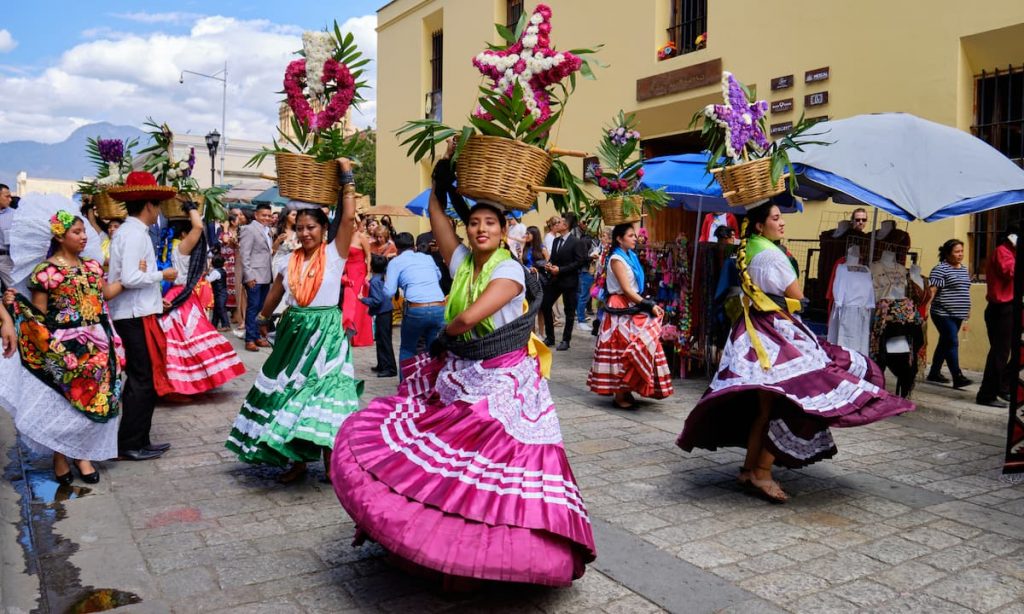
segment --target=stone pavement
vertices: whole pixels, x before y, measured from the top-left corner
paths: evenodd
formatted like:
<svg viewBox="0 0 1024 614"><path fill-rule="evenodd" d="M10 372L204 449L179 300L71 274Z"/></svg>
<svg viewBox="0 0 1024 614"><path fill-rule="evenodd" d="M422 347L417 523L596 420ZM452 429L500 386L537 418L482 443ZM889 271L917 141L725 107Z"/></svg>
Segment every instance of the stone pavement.
<svg viewBox="0 0 1024 614"><path fill-rule="evenodd" d="M104 462L98 487L55 492L47 458L33 458L15 444L11 420L0 411L0 438L7 463L0 491L0 604L5 612L63 612L83 598L137 612L343 612L347 611L622 612L1024 612L1024 487L999 480L1005 419L959 420L969 407L964 395L921 384L920 395L930 406L915 414L860 428L834 431L840 455L803 470L777 472L792 501L776 507L742 493L733 482L742 457L738 449L686 454L673 441L706 382L700 379L678 380L674 397L625 412L585 390L592 338L581 334L571 351L555 353L554 393L569 456L592 517L599 556L583 578L567 589L491 585L475 592L448 594L393 567L379 546L349 547L354 528L317 466L306 481L284 487L273 481L278 470L242 465L222 445L252 374L192 403L160 406L155 417L154 440L173 442L173 450L157 462ZM392 392L397 380L369 378L365 399ZM374 348L356 351L357 372L366 373ZM239 351L253 372L268 355Z"/></svg>

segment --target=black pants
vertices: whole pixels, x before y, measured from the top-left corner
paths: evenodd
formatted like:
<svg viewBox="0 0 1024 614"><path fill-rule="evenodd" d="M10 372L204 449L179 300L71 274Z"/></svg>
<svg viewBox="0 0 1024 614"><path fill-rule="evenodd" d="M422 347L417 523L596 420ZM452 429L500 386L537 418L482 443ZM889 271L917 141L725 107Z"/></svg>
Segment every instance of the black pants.
<svg viewBox="0 0 1024 614"><path fill-rule="evenodd" d="M152 367L147 346L143 317L113 321L114 326L123 343L126 357L125 371L127 376L122 393L122 417L119 428L118 439L119 451L136 450L150 444L150 432L155 404L157 397L153 382Z"/></svg>
<svg viewBox="0 0 1024 614"><path fill-rule="evenodd" d="M544 294L541 309L545 322L545 336L547 340L554 340L554 326L553 307L558 298L562 298L565 316L564 330L562 340L567 343L571 342L572 330L576 323L576 308L578 300L578 285L563 287L556 284L550 284L544 288Z"/></svg>
<svg viewBox="0 0 1024 614"><path fill-rule="evenodd" d="M976 399L983 401L990 401L996 398L998 394L1008 393L1012 383L1010 359L1013 328L1013 308L1012 303L989 303L984 314L990 348L987 357L983 378Z"/></svg>
<svg viewBox="0 0 1024 614"><path fill-rule="evenodd" d="M393 344L393 311L388 311L374 316L374 336L376 348L376 353L378 372L386 374L397 374L397 367L395 359Z"/></svg>
<svg viewBox="0 0 1024 614"><path fill-rule="evenodd" d="M230 327L230 317L226 306L227 296L226 287L223 291L217 290L214 291L214 304L211 322L216 328Z"/></svg>

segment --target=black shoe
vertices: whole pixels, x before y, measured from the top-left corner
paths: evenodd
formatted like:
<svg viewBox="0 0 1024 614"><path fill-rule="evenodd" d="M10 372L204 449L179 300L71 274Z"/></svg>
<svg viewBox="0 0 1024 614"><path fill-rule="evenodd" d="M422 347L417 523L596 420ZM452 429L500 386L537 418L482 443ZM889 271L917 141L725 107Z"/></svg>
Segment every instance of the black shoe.
<svg viewBox="0 0 1024 614"><path fill-rule="evenodd" d="M100 480L100 476L98 470L94 469L92 473L87 474L83 473L77 463L77 462L72 463L78 472L81 479L84 483L91 484L97 484Z"/></svg>
<svg viewBox="0 0 1024 614"><path fill-rule="evenodd" d="M1009 404L1011 402L1011 398L1009 393L999 393L997 396L998 399L1000 399Z"/></svg>
<svg viewBox="0 0 1024 614"><path fill-rule="evenodd" d="M961 389L970 385L974 383L973 381L966 377L961 374L955 377L953 381L953 389Z"/></svg>
<svg viewBox="0 0 1024 614"><path fill-rule="evenodd" d="M550 347L555 345L555 341L553 339L549 338L545 338L543 342L546 346Z"/></svg>
<svg viewBox="0 0 1024 614"><path fill-rule="evenodd" d="M118 455L120 460L140 461L151 460L159 458L163 455L163 452L150 450L143 448L123 451Z"/></svg>
<svg viewBox="0 0 1024 614"><path fill-rule="evenodd" d="M58 484L64 486L68 486L73 482L74 478L73 471L69 470L66 474L60 475L54 473L54 477Z"/></svg>
<svg viewBox="0 0 1024 614"><path fill-rule="evenodd" d="M390 378L397 377L398 374L395 372L384 372L382 371L377 373L376 377L381 378Z"/></svg>
<svg viewBox="0 0 1024 614"><path fill-rule="evenodd" d="M163 453L170 449L173 446L169 443L161 443L155 444L151 443L143 447L143 450L154 452L158 452Z"/></svg>
<svg viewBox="0 0 1024 614"><path fill-rule="evenodd" d="M931 373L926 377L927 381L936 383L947 384L952 381L948 378L947 378L940 373Z"/></svg>
<svg viewBox="0 0 1024 614"><path fill-rule="evenodd" d="M594 320L591 332L592 337L593 336L598 336L600 327L600 321L598 320Z"/></svg>
<svg viewBox="0 0 1024 614"><path fill-rule="evenodd" d="M570 349L570 345L568 341L563 341L559 343L557 347L557 351L565 351Z"/></svg>
<svg viewBox="0 0 1024 614"><path fill-rule="evenodd" d="M993 398L989 399L976 399L976 404L991 407L1003 409L1007 408L1008 404L998 398Z"/></svg>
<svg viewBox="0 0 1024 614"><path fill-rule="evenodd" d="M378 366L373 366L369 369L373 372L380 372L381 370L382 369Z"/></svg>

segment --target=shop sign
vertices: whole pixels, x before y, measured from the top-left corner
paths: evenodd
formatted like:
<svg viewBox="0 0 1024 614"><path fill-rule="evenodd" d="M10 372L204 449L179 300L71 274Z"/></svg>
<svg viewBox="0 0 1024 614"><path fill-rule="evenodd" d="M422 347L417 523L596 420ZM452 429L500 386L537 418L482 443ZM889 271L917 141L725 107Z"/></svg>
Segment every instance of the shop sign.
<svg viewBox="0 0 1024 614"><path fill-rule="evenodd" d="M829 100L828 91L824 91L805 95L804 107L813 107L828 104Z"/></svg>
<svg viewBox="0 0 1024 614"><path fill-rule="evenodd" d="M772 91L780 90L789 88L794 85L794 77L791 73L790 75L782 76L771 79L770 86Z"/></svg>
<svg viewBox="0 0 1024 614"><path fill-rule="evenodd" d="M789 99L780 100L771 102L771 111L774 115L774 113L782 113L787 112L792 110L794 106L793 98L787 98Z"/></svg>
<svg viewBox="0 0 1024 614"><path fill-rule="evenodd" d="M636 100L641 101L716 84L721 80L722 72L722 62L720 58L706 62L639 79L636 83Z"/></svg>
<svg viewBox="0 0 1024 614"><path fill-rule="evenodd" d="M804 120L810 124L814 124L820 122L829 120L829 115L821 115L823 116L818 116L807 118Z"/></svg>
<svg viewBox="0 0 1024 614"><path fill-rule="evenodd" d="M821 68L810 70L805 72L805 83L812 83L829 80L830 74L830 67L826 66Z"/></svg>
<svg viewBox="0 0 1024 614"><path fill-rule="evenodd" d="M770 125L770 135L774 136L787 133L791 131L793 127L793 122L784 122Z"/></svg>

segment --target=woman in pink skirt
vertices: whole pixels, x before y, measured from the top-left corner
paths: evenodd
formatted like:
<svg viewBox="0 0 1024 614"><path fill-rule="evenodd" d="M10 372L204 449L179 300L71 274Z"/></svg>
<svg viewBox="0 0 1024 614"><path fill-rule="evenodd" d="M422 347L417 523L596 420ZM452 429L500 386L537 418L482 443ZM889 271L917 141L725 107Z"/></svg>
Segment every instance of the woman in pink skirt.
<svg viewBox="0 0 1024 614"><path fill-rule="evenodd" d="M489 204L478 203L469 211L461 201L457 209L465 221L470 250L460 244L440 204L452 186L448 160L439 163L429 209L434 237L454 279L446 313L447 326L430 351L404 363L404 380L395 396L376 399L344 422L335 442L332 478L337 497L357 524L359 538L370 538L415 567L434 570L449 577L567 586L585 572L585 564L596 557L591 525L564 451L557 415L539 362L529 349L533 321L541 299L539 286L501 244L505 228L504 212Z"/></svg>

